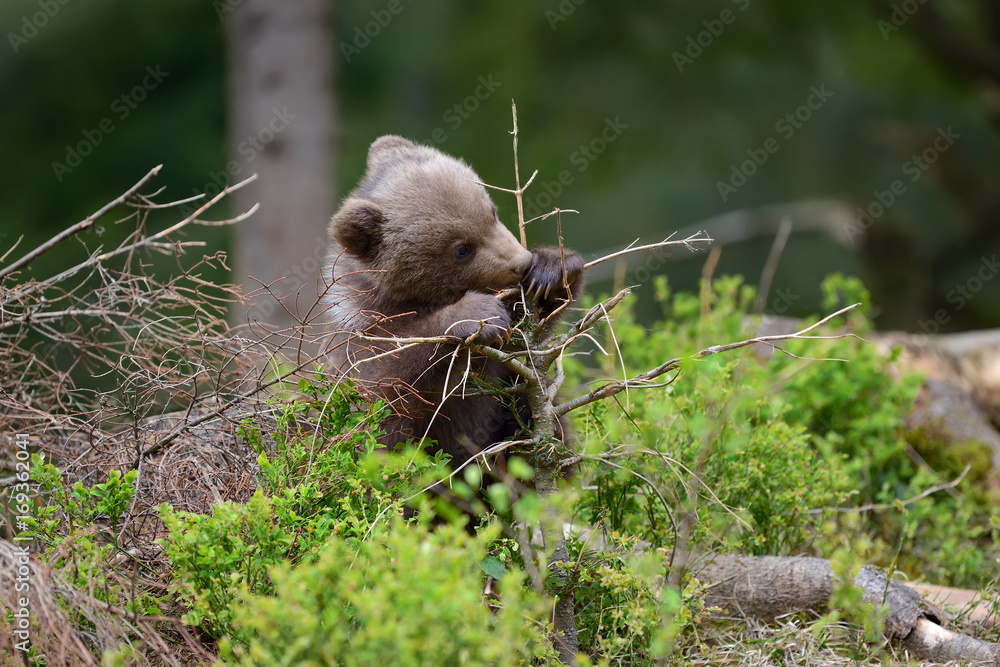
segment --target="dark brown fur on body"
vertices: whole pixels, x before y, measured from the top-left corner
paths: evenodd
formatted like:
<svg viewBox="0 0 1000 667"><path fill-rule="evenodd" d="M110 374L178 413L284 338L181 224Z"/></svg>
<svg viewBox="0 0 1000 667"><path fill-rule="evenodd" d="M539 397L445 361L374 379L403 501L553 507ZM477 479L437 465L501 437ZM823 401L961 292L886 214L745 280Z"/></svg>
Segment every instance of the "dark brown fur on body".
<svg viewBox="0 0 1000 667"><path fill-rule="evenodd" d="M335 280L325 299L337 333L333 362L338 369L392 404L392 414L384 423L386 446L427 435L458 464L516 433L516 421L508 408L492 397L462 397L461 381L468 371L505 383L514 379L503 365L457 348L458 342L473 336L478 343L499 344L509 336L516 301L499 299L495 291L521 284L533 295L544 318L566 299L562 267L565 262L567 278L575 297L582 288L583 261L576 253L546 246L525 250L497 218L496 209L475 172L462 161L394 135L376 139L369 151L366 175L330 223L331 249L327 276ZM380 337L454 337L456 345L420 345L397 351L394 345L359 340L358 333Z"/></svg>

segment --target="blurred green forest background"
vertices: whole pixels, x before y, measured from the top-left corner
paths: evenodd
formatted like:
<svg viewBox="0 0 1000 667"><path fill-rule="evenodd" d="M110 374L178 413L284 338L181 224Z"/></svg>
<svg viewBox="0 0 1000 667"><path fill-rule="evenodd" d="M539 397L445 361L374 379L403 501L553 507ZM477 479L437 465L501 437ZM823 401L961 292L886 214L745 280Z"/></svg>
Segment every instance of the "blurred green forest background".
<svg viewBox="0 0 1000 667"><path fill-rule="evenodd" d="M1000 284L992 258L1000 248L1000 9L993 0L799 2L791 0L734 0L601 3L594 0L462 3L375 0L333 4L336 182L328 183L338 201L362 175L367 147L379 134L398 133L465 158L488 183L512 187L511 100L518 102L522 175L541 170L526 200L581 211L563 221L566 242L587 257L639 240L648 242L705 228L725 247L717 273L741 273L756 282L782 215L790 214L795 226L771 289L783 314L800 315L819 310L821 277L835 270L861 277L871 286L878 326L920 332L943 309L942 331L1000 326ZM0 245L0 255L20 234L26 236L14 257L116 197L157 163L165 166L155 183L173 200L203 191L234 155L228 140L226 19L241 1L6 0L0 7L4 41L0 48ZM661 269L680 290L694 287L705 256L679 252ZM76 168L64 172L68 151L100 127L103 118L112 123ZM510 225L517 216L513 197L495 194L502 218ZM159 75L142 100L122 100L153 71ZM229 247L231 231L209 228L204 237L216 246ZM532 231L534 243L551 241L554 227L543 221ZM59 248L32 267L36 273L65 260ZM610 290L610 273L591 276L592 289ZM858 212L890 200L869 225ZM933 149L934 160L915 170L912 157ZM322 236L328 220L299 221ZM109 230L106 237L83 239L92 247L128 230Z"/></svg>

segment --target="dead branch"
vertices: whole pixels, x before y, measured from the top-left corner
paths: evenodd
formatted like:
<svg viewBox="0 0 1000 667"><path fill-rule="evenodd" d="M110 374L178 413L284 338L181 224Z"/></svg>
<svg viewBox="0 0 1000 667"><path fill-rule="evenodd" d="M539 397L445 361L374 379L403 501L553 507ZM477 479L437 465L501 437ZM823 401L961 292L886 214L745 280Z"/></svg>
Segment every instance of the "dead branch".
<svg viewBox="0 0 1000 667"><path fill-rule="evenodd" d="M523 207L523 192L533 180L537 173L537 169L522 189L520 182L518 152L518 135L516 103L512 100L512 106L513 128L511 133L513 137L512 141L513 145L515 177L515 184L516 188L514 192L516 199L518 210L518 215L520 239L522 247L527 247Z"/></svg>
<svg viewBox="0 0 1000 667"><path fill-rule="evenodd" d="M90 228L107 213L125 203L147 184L147 183L161 171L162 165L157 165L128 190L117 198L105 205L82 221L57 234L20 258L4 269L0 270L0 280L26 266L65 240Z"/></svg>
<svg viewBox="0 0 1000 667"><path fill-rule="evenodd" d="M758 285L758 289L753 312L758 313L763 311L777 267L792 229L792 218L787 214L782 219L779 229L764 265Z"/></svg>
<svg viewBox="0 0 1000 667"><path fill-rule="evenodd" d="M614 395L633 387L641 388L648 385L648 382L669 372L679 369L684 360L680 358L674 358L652 369L643 372L629 379L611 381L586 394L562 403L555 408L558 415L562 415L588 404ZM800 339L836 339L856 336L850 333L828 336L806 336L806 334L830 320L855 308L861 304L853 304L827 316L806 328L791 334L758 337L723 345L710 346L693 355L690 359L697 359L759 343L769 344L783 340Z"/></svg>
<svg viewBox="0 0 1000 667"><path fill-rule="evenodd" d="M180 253L186 247L200 244L192 241L168 240L183 229L193 224L204 226L225 226L243 221L256 211L257 205L235 217L219 221L202 221L199 217L229 194L257 179L255 174L240 182L227 186L185 218L164 230L148 236L142 232L144 225L137 225L137 229L119 247L105 253L96 252L82 262L56 275L40 281L29 282L22 286L12 286L2 297L1 303L6 306L17 300L22 300L43 290L52 288L85 270L101 271L108 260L124 255L131 257L140 249L153 249L165 254ZM132 201L124 195L97 212L104 215L120 205L127 204L136 209L136 213L145 212L158 207L150 204L149 197L136 193L131 196L137 201ZM44 244L54 248L56 239L61 242L91 227L99 218L93 216L84 221L90 223L74 230L72 234L58 235ZM159 172L157 166L145 179Z"/></svg>
<svg viewBox="0 0 1000 667"><path fill-rule="evenodd" d="M198 416L188 415L179 425L146 449L142 450L132 462L129 469L137 469L143 458L156 454L183 434L208 421L219 418L227 412L233 410L253 397L262 395L264 391L285 383L292 378L298 376L303 370L312 366L319 361L320 357L312 357L305 361L295 366L291 369L270 380L256 383L253 388L233 398L217 408L209 410Z"/></svg>
<svg viewBox="0 0 1000 667"><path fill-rule="evenodd" d="M914 497L892 503L882 504L868 504L857 507L815 508L807 510L807 514L822 514L827 512L848 513L859 513L871 511L881 511L897 509L917 502L940 491L955 489L965 477L971 469L971 465L966 465L958 477L951 482L943 483L927 489Z"/></svg>
<svg viewBox="0 0 1000 667"><path fill-rule="evenodd" d="M169 589L169 569L159 551L148 548L164 531L154 507L166 502L179 510L204 511L215 501L248 499L256 485L255 457L235 433L241 424L254 423L266 433L274 424L273 388L307 366L268 375L280 361L271 331L251 338L225 322L227 306L243 298L235 287L206 280L202 271L226 269L224 252L195 257L188 251L204 243L178 237L191 226L235 224L254 210L227 219L207 222L199 217L245 181L225 189L158 233L146 233L152 215L168 214L179 202L159 203L142 191L159 171L159 167L92 215L26 253L0 273L0 429L0 451L13 452L6 439L26 436L31 450L58 464L65 484L105 478L109 470L139 466L136 491L113 539L128 558L88 564L124 587L126 600L148 591L158 594ZM100 600L70 583L79 577L73 572L67 577L31 558L32 644L53 664L99 664L98 655L126 643L136 647L136 664L181 664L214 659L169 611L145 616L123 610L125 605ZM135 228L115 247L86 251L84 259L47 277L26 277L23 269L60 243L77 237L84 248L99 219L124 205L131 209L120 222L134 221ZM148 256L156 252L174 259L175 275L166 278L152 271ZM143 567L145 576L129 575L115 568L130 565ZM3 488L32 483L17 476L3 479ZM0 601L11 610L17 606L0 592ZM7 642L8 634L0 627L0 641ZM0 562L8 555L0 542ZM0 574L15 571L4 563ZM76 567L74 555L66 567ZM3 589L13 595L13 583Z"/></svg>
<svg viewBox="0 0 1000 667"><path fill-rule="evenodd" d="M699 243L712 243L714 240L704 231L699 231L685 239L674 241L669 240L675 235L673 233L663 241L655 243L638 246L631 244L623 249L592 260L584 264L584 268L588 269L596 265L615 258L629 254L646 250L657 249L670 246L681 245L690 250L696 250L694 244Z"/></svg>
<svg viewBox="0 0 1000 667"><path fill-rule="evenodd" d="M858 307L863 304L856 303L839 310L827 316L806 328L791 334L766 336L758 337L731 344L710 347L697 353L694 357L699 358L744 347L755 344L761 343L769 345L774 342L793 339L838 339L848 337L859 338L851 333L832 336L805 336L805 334L826 323L832 319ZM823 361L847 361L842 359L823 359Z"/></svg>
<svg viewBox="0 0 1000 667"><path fill-rule="evenodd" d="M550 576L555 583L555 601L552 614L554 632L552 637L562 662L572 664L575 660L579 646L575 615L575 595L565 570L569 562L569 553L559 519L553 511L548 511L542 521L541 526ZM547 389L549 367L554 357L538 358L529 351L538 347L544 335L540 325L530 327L525 337L529 366L511 358L500 361L521 377L525 384L524 396L528 403L534 420L531 439L537 443L551 442L558 431L559 417L552 409L553 404ZM561 474L559 457L538 456L535 469L535 489L541 498L553 496L557 491L557 480ZM514 165L519 228L522 246L527 247L523 203L523 189L520 185L516 105L512 99ZM560 228L559 243L561 249L563 243ZM535 556L526 552L525 559ZM525 187L535 178L534 173ZM563 265L564 283L565 279L565 265Z"/></svg>

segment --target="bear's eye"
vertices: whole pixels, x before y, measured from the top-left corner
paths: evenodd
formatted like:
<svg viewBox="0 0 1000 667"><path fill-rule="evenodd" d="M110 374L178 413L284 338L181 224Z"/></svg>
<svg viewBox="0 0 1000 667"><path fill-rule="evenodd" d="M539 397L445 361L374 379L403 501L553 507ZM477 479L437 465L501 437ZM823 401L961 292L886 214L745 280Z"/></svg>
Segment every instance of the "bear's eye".
<svg viewBox="0 0 1000 667"><path fill-rule="evenodd" d="M466 244L463 243L456 246L454 252L457 259L461 260L467 258L471 252L471 248Z"/></svg>

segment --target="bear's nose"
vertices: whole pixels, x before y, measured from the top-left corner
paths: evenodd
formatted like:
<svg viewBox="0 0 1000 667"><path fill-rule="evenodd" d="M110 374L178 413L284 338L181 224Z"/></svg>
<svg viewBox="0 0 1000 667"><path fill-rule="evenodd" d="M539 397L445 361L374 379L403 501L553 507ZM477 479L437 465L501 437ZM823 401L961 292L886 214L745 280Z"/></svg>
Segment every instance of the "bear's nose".
<svg viewBox="0 0 1000 667"><path fill-rule="evenodd" d="M515 269L519 276L519 277L523 277L528 271L530 269L533 262L533 256L530 251L522 249L522 251L519 256L515 265Z"/></svg>

